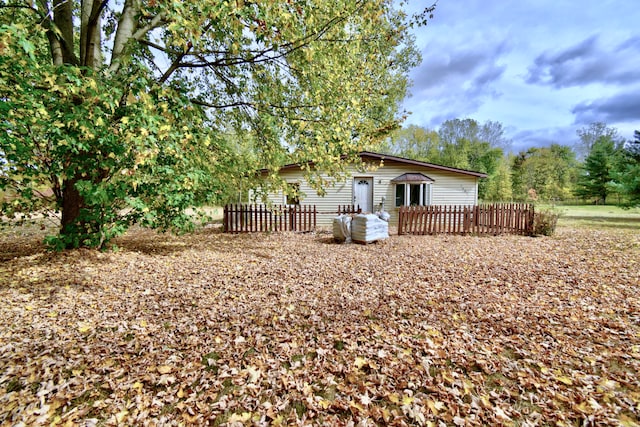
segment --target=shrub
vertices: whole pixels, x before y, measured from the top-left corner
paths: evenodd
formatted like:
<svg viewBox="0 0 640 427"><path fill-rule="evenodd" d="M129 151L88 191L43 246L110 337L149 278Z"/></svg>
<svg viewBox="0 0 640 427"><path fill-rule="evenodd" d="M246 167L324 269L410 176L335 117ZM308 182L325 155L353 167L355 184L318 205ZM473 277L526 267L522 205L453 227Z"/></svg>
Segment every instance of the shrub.
<svg viewBox="0 0 640 427"><path fill-rule="evenodd" d="M533 235L539 235L550 236L554 234L560 213L554 210L550 209L547 209L535 212L534 217Z"/></svg>

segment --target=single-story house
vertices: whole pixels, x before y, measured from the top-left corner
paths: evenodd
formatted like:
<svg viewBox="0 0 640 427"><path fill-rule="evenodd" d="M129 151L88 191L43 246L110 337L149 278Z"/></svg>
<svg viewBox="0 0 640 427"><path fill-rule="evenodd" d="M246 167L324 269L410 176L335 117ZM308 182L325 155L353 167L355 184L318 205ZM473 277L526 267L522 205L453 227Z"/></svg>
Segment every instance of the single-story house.
<svg viewBox="0 0 640 427"><path fill-rule="evenodd" d="M359 207L363 212L374 212L383 209L391 214L391 224L397 224L399 207L403 205L476 205L478 201L478 180L487 176L483 173L444 166L390 155L371 152L360 152L360 156L364 162L376 167L360 170L354 165L349 166L347 179L326 188L325 194L321 196L307 184L303 177L303 171L299 164L286 165L280 169L279 174L288 184L295 187L301 197L291 198L282 192L268 195L269 201L274 204L290 205L294 204L315 205L319 212L336 212L338 206L349 205L355 208ZM318 225L330 225L333 215L319 215L317 221Z"/></svg>

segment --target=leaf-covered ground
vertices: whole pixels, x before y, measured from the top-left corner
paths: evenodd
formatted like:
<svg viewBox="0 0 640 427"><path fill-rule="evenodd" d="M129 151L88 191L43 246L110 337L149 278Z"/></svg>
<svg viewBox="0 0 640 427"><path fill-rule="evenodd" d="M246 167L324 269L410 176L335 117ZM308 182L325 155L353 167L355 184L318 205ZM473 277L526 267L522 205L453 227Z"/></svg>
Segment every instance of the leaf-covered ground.
<svg viewBox="0 0 640 427"><path fill-rule="evenodd" d="M634 231L561 228L555 237L446 237L392 236L389 240L366 246L333 244L330 234L225 235L210 228L186 237L171 237L138 230L119 240L119 252L76 251L58 254L43 253L35 237L5 236L0 243L0 425L506 425L638 425L640 406L640 236Z"/></svg>

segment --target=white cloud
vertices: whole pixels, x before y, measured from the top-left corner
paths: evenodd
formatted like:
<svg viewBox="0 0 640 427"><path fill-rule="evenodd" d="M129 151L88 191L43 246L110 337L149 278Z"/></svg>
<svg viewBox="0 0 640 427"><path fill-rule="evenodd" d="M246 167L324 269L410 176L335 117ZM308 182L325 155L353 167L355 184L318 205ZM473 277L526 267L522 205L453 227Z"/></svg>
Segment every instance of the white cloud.
<svg viewBox="0 0 640 427"><path fill-rule="evenodd" d="M640 129L640 117L637 100L640 96L640 67L636 64L640 53L640 38L637 34L637 24L640 20L640 9L634 0L585 0L581 2L559 2L552 0L510 3L473 0L445 0L438 3L434 20L416 31L416 40L423 53L423 64L411 73L414 81L413 96L405 101L405 108L413 112L407 122L433 128L448 119L470 117L483 121L490 120L501 122L514 140L514 147L528 145L547 145L552 142L571 144L576 141L575 129L592 120L605 120L609 126L618 128L625 138L631 138L634 129Z"/></svg>

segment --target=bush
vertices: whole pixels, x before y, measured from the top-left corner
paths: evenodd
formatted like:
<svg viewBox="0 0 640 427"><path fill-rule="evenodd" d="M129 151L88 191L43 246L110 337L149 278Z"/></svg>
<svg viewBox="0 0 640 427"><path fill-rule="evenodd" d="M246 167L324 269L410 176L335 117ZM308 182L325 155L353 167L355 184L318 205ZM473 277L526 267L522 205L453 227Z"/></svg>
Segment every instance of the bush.
<svg viewBox="0 0 640 427"><path fill-rule="evenodd" d="M547 209L536 212L535 211L534 218L533 235L539 235L550 236L554 234L560 213L554 210Z"/></svg>

